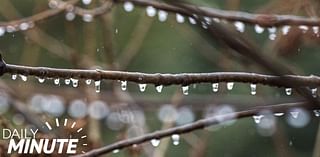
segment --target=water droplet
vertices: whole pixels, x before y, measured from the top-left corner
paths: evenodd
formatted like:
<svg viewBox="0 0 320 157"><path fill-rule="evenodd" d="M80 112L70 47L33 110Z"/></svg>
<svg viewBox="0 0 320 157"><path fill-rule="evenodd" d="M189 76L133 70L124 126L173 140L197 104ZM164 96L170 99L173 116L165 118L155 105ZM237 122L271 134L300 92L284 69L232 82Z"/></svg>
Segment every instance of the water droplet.
<svg viewBox="0 0 320 157"><path fill-rule="evenodd" d="M158 12L158 18L160 22L163 22L167 20L168 13L166 11L160 10Z"/></svg>
<svg viewBox="0 0 320 157"><path fill-rule="evenodd" d="M262 121L260 120L265 116L263 115L254 115L253 118L255 123L258 124Z"/></svg>
<svg viewBox="0 0 320 157"><path fill-rule="evenodd" d="M139 84L138 87L139 85L139 90L142 92L144 92L146 89L147 84Z"/></svg>
<svg viewBox="0 0 320 157"><path fill-rule="evenodd" d="M71 79L65 79L65 84L68 85L69 85L71 81L69 80Z"/></svg>
<svg viewBox="0 0 320 157"><path fill-rule="evenodd" d="M125 11L128 12L129 12L133 11L134 7L134 4L132 2L128 1L127 1L125 2L124 2L123 6Z"/></svg>
<svg viewBox="0 0 320 157"><path fill-rule="evenodd" d="M88 5L93 1L91 0L82 0L82 3L86 5Z"/></svg>
<svg viewBox="0 0 320 157"><path fill-rule="evenodd" d="M91 79L88 79L84 82L88 85L92 84L91 83Z"/></svg>
<svg viewBox="0 0 320 157"><path fill-rule="evenodd" d="M78 87L78 81L80 80L71 78L73 88L74 87Z"/></svg>
<svg viewBox="0 0 320 157"><path fill-rule="evenodd" d="M303 33L306 33L308 31L309 27L305 25L301 25L300 24L299 29L301 29Z"/></svg>
<svg viewBox="0 0 320 157"><path fill-rule="evenodd" d="M120 153L118 152L121 150L118 149L116 149L111 152L114 154Z"/></svg>
<svg viewBox="0 0 320 157"><path fill-rule="evenodd" d="M16 80L17 78L17 74L12 74L11 78L12 80Z"/></svg>
<svg viewBox="0 0 320 157"><path fill-rule="evenodd" d="M75 13L71 11L72 12L67 12L65 15L66 20L69 21L73 21L75 19L76 15Z"/></svg>
<svg viewBox="0 0 320 157"><path fill-rule="evenodd" d="M256 86L258 85L254 84L250 84L251 91L251 95L256 95L257 91L256 93Z"/></svg>
<svg viewBox="0 0 320 157"><path fill-rule="evenodd" d="M19 26L20 30L24 30L23 31L28 29L29 28L29 24L25 22L21 23Z"/></svg>
<svg viewBox="0 0 320 157"><path fill-rule="evenodd" d="M58 1L54 0L50 0L48 4L49 8L53 9L57 8L59 4Z"/></svg>
<svg viewBox="0 0 320 157"><path fill-rule="evenodd" d="M184 16L180 15L182 14L177 13L176 16L176 21L179 23L184 23L185 19Z"/></svg>
<svg viewBox="0 0 320 157"><path fill-rule="evenodd" d="M98 80L94 82L95 86L95 90L97 94L98 93L100 92L100 86L101 82L102 81Z"/></svg>
<svg viewBox="0 0 320 157"><path fill-rule="evenodd" d="M299 112L297 111L291 111L290 113L293 118L298 118L299 114Z"/></svg>
<svg viewBox="0 0 320 157"><path fill-rule="evenodd" d="M317 88L313 88L312 90L311 88L311 92L313 97L317 97Z"/></svg>
<svg viewBox="0 0 320 157"><path fill-rule="evenodd" d="M152 146L156 147L159 146L160 142L160 140L158 139L152 139L151 142Z"/></svg>
<svg viewBox="0 0 320 157"><path fill-rule="evenodd" d="M196 24L196 20L192 17L187 18L189 19L190 24Z"/></svg>
<svg viewBox="0 0 320 157"><path fill-rule="evenodd" d="M15 27L10 25L6 27L6 31L9 33L11 33L17 31Z"/></svg>
<svg viewBox="0 0 320 157"><path fill-rule="evenodd" d="M272 34L276 33L277 29L276 27L269 27L268 30L270 34Z"/></svg>
<svg viewBox="0 0 320 157"><path fill-rule="evenodd" d="M182 86L182 92L184 95L188 95L189 93L189 86Z"/></svg>
<svg viewBox="0 0 320 157"><path fill-rule="evenodd" d="M213 18L213 21L217 23L220 23L221 20L218 18Z"/></svg>
<svg viewBox="0 0 320 157"><path fill-rule="evenodd" d="M312 28L314 33L317 34L319 33L319 26L313 26ZM0 35L1 37L1 32Z"/></svg>
<svg viewBox="0 0 320 157"><path fill-rule="evenodd" d="M283 35L287 35L289 33L291 26L283 26L282 29L282 33Z"/></svg>
<svg viewBox="0 0 320 157"><path fill-rule="evenodd" d="M218 92L219 88L219 83L213 83L212 86L212 91L214 92Z"/></svg>
<svg viewBox="0 0 320 157"><path fill-rule="evenodd" d="M44 83L45 79L46 78L38 77L39 84L40 83Z"/></svg>
<svg viewBox="0 0 320 157"><path fill-rule="evenodd" d="M27 81L27 76L19 74L21 75L19 75L20 77L23 81Z"/></svg>
<svg viewBox="0 0 320 157"><path fill-rule="evenodd" d="M285 91L286 95L290 96L292 93L292 88L286 88Z"/></svg>
<svg viewBox="0 0 320 157"><path fill-rule="evenodd" d="M284 113L282 112L276 112L278 113L274 113L274 117L275 116L279 117L284 115Z"/></svg>
<svg viewBox="0 0 320 157"><path fill-rule="evenodd" d="M242 33L245 31L245 24L244 23L240 21L236 21L234 24L234 25L236 28L236 30Z"/></svg>
<svg viewBox="0 0 320 157"><path fill-rule="evenodd" d="M264 28L258 25L255 25L254 28L256 33L260 34L264 32Z"/></svg>
<svg viewBox="0 0 320 157"><path fill-rule="evenodd" d="M313 110L314 114L316 117L320 117L320 110Z"/></svg>
<svg viewBox="0 0 320 157"><path fill-rule="evenodd" d="M4 27L0 27L0 36L3 36L5 33L5 28Z"/></svg>
<svg viewBox="0 0 320 157"><path fill-rule="evenodd" d="M127 81L121 81L121 90L124 91L127 89Z"/></svg>
<svg viewBox="0 0 320 157"><path fill-rule="evenodd" d="M269 34L269 39L271 40L275 40L276 36L276 34Z"/></svg>
<svg viewBox="0 0 320 157"><path fill-rule="evenodd" d="M228 82L227 84L227 88L228 90L232 90L234 85L234 82Z"/></svg>
<svg viewBox="0 0 320 157"><path fill-rule="evenodd" d="M171 136L173 143L173 145L179 145L180 141L180 135L176 134L174 134Z"/></svg>
<svg viewBox="0 0 320 157"><path fill-rule="evenodd" d="M163 85L159 85L157 86L156 87L156 91L159 93L161 93L163 88Z"/></svg>
<svg viewBox="0 0 320 157"><path fill-rule="evenodd" d="M156 9L152 6L147 6L146 8L146 12L149 17L154 17L155 16L157 12Z"/></svg>
<svg viewBox="0 0 320 157"><path fill-rule="evenodd" d="M59 85L60 84L60 80L61 79L58 78L54 79L54 83L55 85Z"/></svg>
<svg viewBox="0 0 320 157"><path fill-rule="evenodd" d="M93 15L89 14L84 14L82 18L84 20L82 21L88 22L92 22L93 20Z"/></svg>

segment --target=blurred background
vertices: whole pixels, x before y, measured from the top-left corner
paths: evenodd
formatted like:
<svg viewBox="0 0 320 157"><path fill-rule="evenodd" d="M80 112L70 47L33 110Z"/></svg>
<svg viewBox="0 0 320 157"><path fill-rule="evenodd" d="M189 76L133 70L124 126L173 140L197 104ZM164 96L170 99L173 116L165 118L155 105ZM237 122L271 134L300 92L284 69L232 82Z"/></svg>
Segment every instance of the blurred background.
<svg viewBox="0 0 320 157"><path fill-rule="evenodd" d="M137 6L131 3L114 3L111 11L91 18L68 14L64 12L37 22L29 21L33 28L25 31L11 31L6 28L6 33L0 34L0 50L6 62L12 64L61 68L117 70L152 73L189 73L235 71L267 73L255 64L223 48L202 34L200 28L190 23L188 17L177 18L176 13L161 12L151 8ZM252 84L236 83L228 89L226 83L219 83L219 91L213 91L211 84L195 84L189 86L188 95L183 95L181 86L165 86L160 90L153 85L139 85L135 83L105 80L101 81L101 91L97 93L93 81L79 80L78 85L68 84L63 79L50 78L40 79L29 76L25 82L23 76L11 76L6 74L1 78L0 111L2 128L8 125L14 128L36 127L44 121L54 122L56 116L61 119L68 118L77 122L77 128L83 127L88 145L78 149L86 151L121 140L142 135L146 133L181 125L214 115L238 111L250 107L296 101L301 99L295 92L288 89L257 85L256 94L252 94ZM149 143L114 152L108 156L187 156L194 157L207 156L230 157L236 156L251 157L288 156L292 157L313 156L319 121L319 111L309 112L300 109L296 109L291 112L275 115L265 121L258 117L249 117L186 134L181 136L178 143L169 138L162 139L159 146ZM278 27L272 37L266 28L263 33L257 33L253 25L244 24L244 32L238 32L233 20L222 24L229 27L257 44L268 57L279 59L299 75L318 75L320 66L319 46L319 36L310 29L304 32L293 26L285 36ZM320 4L317 0L213 0L192 0L193 4L220 9L271 14L289 14L310 17L317 17ZM48 1L24 0L1 0L0 5L0 21L10 21L33 15L49 9ZM75 4L80 7L90 9L102 6L100 1L83 0ZM57 127L55 134L66 138L72 130ZM0 140L2 154L5 154L7 141ZM299 110L299 116L293 115Z"/></svg>

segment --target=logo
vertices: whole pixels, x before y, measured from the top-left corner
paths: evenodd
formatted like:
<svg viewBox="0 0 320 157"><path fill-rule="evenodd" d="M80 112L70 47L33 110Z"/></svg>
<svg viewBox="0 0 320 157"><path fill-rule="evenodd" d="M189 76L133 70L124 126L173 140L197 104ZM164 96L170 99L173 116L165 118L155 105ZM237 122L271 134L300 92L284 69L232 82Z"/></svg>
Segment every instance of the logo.
<svg viewBox="0 0 320 157"><path fill-rule="evenodd" d="M57 117L55 120L55 124L50 124L49 122L45 122L41 128L46 129L50 132L55 132L53 131L61 129L68 130L74 130L69 136L68 138L47 138L41 137L39 129L32 128L16 129L10 129L6 128L2 129L2 140L9 140L7 152L9 154L15 153L22 154L54 154L52 153L61 154L66 154L70 155L75 154L79 154L77 147L81 144L83 146L87 146L84 139L88 136L83 134L83 128L76 128L76 122L69 122L68 119L64 119L61 123ZM83 150L81 153L85 153Z"/></svg>

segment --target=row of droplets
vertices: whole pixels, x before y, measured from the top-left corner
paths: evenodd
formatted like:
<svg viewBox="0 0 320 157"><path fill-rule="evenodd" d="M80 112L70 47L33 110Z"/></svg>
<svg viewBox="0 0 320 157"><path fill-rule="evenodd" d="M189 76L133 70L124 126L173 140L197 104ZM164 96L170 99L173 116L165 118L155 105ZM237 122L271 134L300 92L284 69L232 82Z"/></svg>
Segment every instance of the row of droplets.
<svg viewBox="0 0 320 157"><path fill-rule="evenodd" d="M94 82L95 90L98 94L100 92L101 88L101 81L99 80L94 80L88 79L84 82L88 85L89 85L93 82ZM69 78L71 79L65 79L64 82L67 86L68 85L72 84L73 87L78 87L79 83L79 80L74 78ZM257 85L252 83L251 85L250 83L250 94L252 95L256 95L257 93ZM27 81L27 76L19 74L20 75L14 74L11 75L12 80L16 80L18 76L20 77L22 81ZM127 89L127 81L121 79L120 84L121 90L126 91ZM181 87L183 95L189 95L189 86L187 85ZM146 83L141 83L139 84L138 85L139 89L141 92L145 92L147 85ZM212 83L212 91L214 92L218 92L219 90L219 83ZM227 90L232 90L234 87L234 82L227 82L226 84ZM163 89L163 85L157 85L155 88L158 93L161 93ZM285 88L285 92L288 96L292 95L292 88ZM312 88L311 91L313 96L317 98L317 88ZM61 82L59 78L54 78L53 81L55 85L60 85ZM39 83L44 83L46 79L42 77L37 77Z"/></svg>

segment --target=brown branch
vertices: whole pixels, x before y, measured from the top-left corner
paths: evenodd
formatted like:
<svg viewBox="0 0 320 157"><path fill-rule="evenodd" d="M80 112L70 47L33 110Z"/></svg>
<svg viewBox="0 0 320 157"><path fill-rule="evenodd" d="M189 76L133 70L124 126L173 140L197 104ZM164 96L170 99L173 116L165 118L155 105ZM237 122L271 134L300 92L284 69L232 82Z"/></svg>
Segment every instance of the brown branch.
<svg viewBox="0 0 320 157"><path fill-rule="evenodd" d="M233 113L221 115L219 115L204 119L188 124L168 129L164 130L158 131L141 136L125 140L117 142L107 146L92 150L84 154L76 156L79 157L89 157L98 156L112 152L113 150L117 150L129 147L135 144L140 144L149 141L153 139L159 139L163 138L168 137L174 134L183 134L187 133L207 127L212 125L216 125L230 120L243 118L252 116L257 114L263 110L267 110L275 112L286 112L289 108L296 107L304 107L307 109L316 109L309 106L308 107L306 102L298 102L294 103L280 104L276 105L264 106L251 109Z"/></svg>

